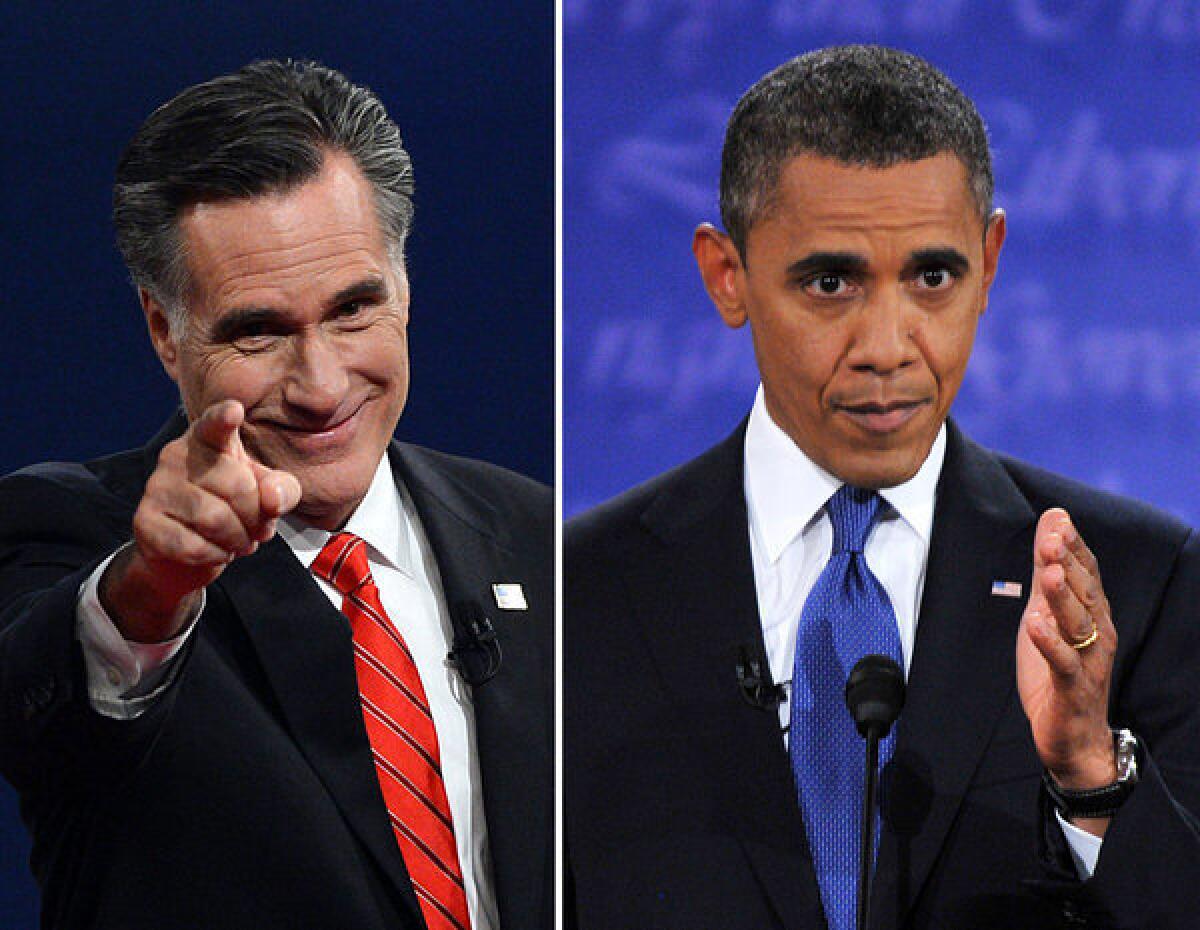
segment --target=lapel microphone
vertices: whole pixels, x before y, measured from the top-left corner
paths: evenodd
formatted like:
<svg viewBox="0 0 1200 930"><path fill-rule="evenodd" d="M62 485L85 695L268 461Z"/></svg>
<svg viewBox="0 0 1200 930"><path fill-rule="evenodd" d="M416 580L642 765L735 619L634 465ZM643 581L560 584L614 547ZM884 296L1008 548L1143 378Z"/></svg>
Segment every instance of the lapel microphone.
<svg viewBox="0 0 1200 930"><path fill-rule="evenodd" d="M454 604L450 612L454 635L453 645L446 658L455 666L464 680L473 687L480 687L496 675L502 663L503 655L495 628L480 605L474 601L461 601Z"/></svg>
<svg viewBox="0 0 1200 930"><path fill-rule="evenodd" d="M743 644L738 647L735 671L741 696L751 706L765 710L777 710L784 697L784 686L773 684L769 670L765 666L765 660L747 645Z"/></svg>
<svg viewBox="0 0 1200 930"><path fill-rule="evenodd" d="M857 907L857 930L866 930L869 918L869 903L874 865L875 812L878 777L878 746L900 714L905 700L905 683L902 671L896 662L888 656L871 654L860 659L851 670L845 688L846 704L859 732L866 740L866 762Z"/></svg>

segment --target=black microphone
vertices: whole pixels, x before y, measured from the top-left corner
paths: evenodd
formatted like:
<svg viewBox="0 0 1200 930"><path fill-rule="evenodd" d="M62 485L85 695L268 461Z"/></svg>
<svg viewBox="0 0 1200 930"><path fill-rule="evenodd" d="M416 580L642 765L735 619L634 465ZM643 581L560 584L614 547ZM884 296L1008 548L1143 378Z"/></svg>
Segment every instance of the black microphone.
<svg viewBox="0 0 1200 930"><path fill-rule="evenodd" d="M782 685L775 685L771 679L770 672L765 666L765 660L748 646L744 644L738 647L735 672L742 698L753 707L765 710L777 710L784 697L784 689Z"/></svg>
<svg viewBox="0 0 1200 930"><path fill-rule="evenodd" d="M878 744L887 734L903 708L905 697L905 683L902 671L896 662L887 656L873 654L862 657L855 665L848 676L845 692L847 706L859 732L867 741L864 801L863 805L857 916L857 930L866 930L869 918L869 904L874 860L875 806L878 778Z"/></svg>
<svg viewBox="0 0 1200 930"><path fill-rule="evenodd" d="M462 601L455 604L451 610L451 618L454 631L454 643L446 658L458 669L463 679L473 687L481 686L495 676L501 666L503 655L495 629L484 611L476 601Z"/></svg>

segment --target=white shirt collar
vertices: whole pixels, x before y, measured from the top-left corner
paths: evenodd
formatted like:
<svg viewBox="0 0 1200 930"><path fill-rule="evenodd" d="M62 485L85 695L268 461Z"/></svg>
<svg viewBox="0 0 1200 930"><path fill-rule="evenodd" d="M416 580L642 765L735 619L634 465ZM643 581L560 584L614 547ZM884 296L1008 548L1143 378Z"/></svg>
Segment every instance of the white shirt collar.
<svg viewBox="0 0 1200 930"><path fill-rule="evenodd" d="M366 541L375 558L408 575L413 576L412 555L406 518L401 506L401 490L385 451L365 496L343 527L343 531L353 533ZM279 519L278 532L305 566L309 568L332 534L306 524L295 515L289 514Z"/></svg>
<svg viewBox="0 0 1200 930"><path fill-rule="evenodd" d="M748 422L745 439L745 486L751 524L757 527L768 558L774 563L791 542L814 520L820 517L825 504L844 482L815 464L771 418L766 408L763 391L760 384ZM946 428L943 422L926 460L914 476L902 484L881 490L880 494L927 545L931 535L937 484L945 457Z"/></svg>

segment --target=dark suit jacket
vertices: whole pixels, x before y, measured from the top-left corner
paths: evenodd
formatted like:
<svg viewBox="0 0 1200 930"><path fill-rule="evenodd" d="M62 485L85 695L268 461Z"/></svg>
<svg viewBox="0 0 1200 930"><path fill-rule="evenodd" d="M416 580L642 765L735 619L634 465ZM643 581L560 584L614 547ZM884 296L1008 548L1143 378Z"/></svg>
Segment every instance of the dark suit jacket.
<svg viewBox="0 0 1200 930"><path fill-rule="evenodd" d="M1050 928L1090 919L1092 926L1176 928L1200 926L1200 829L1192 812L1200 811L1200 546L1187 528L1161 513L990 453L964 439L952 425L940 484L916 642L894 760L885 776L884 825L872 906L873 928ZM707 454L571 522L566 533L565 651L566 839L571 870L568 907L583 930L638 927L713 930L824 928L818 890L776 712L743 701L734 670L741 652L764 654L754 588L743 487L743 434L743 429ZM1140 784L1110 825L1094 878L1077 882L1062 836L1039 794L1041 769L1015 687L1015 641L1024 601L991 595L993 580L1016 580L1028 593L1035 519L1054 504L1067 507L1098 558L1120 636L1113 681L1110 722L1133 728L1147 747Z"/></svg>
<svg viewBox="0 0 1200 930"><path fill-rule="evenodd" d="M180 416L145 448L83 465L35 465L0 482L0 768L17 789L34 844L30 863L43 892L44 928L246 928L369 929L424 927L378 788L358 699L349 626L278 536L252 556L235 561L208 590L208 602L175 683L165 697L135 721L106 720L89 708L74 619L77 588L101 559L131 537L131 516L162 445L183 429ZM552 927L553 870L553 507L549 489L496 467L394 443L389 458L411 494L433 548L449 605L475 601L494 623L504 656L498 675L474 690L477 739L496 890L504 930ZM527 611L497 611L491 588L494 582L520 582L530 605Z"/></svg>

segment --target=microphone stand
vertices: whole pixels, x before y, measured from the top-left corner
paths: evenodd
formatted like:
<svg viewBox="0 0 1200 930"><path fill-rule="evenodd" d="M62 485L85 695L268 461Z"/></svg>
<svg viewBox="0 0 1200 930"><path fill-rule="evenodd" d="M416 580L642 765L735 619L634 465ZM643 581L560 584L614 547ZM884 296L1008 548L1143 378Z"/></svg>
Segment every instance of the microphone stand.
<svg viewBox="0 0 1200 930"><path fill-rule="evenodd" d="M878 775L878 747L880 739L879 728L871 726L866 735L866 762L864 800L861 820L862 832L860 845L859 892L857 903L857 930L867 930L874 869L875 818Z"/></svg>
<svg viewBox="0 0 1200 930"><path fill-rule="evenodd" d="M879 743L887 734L903 708L905 696L905 681L899 665L888 656L872 654L862 657L850 672L845 689L846 703L859 733L866 741L866 765L861 823L860 862L857 905L857 930L867 930L875 856L875 823L878 770Z"/></svg>

